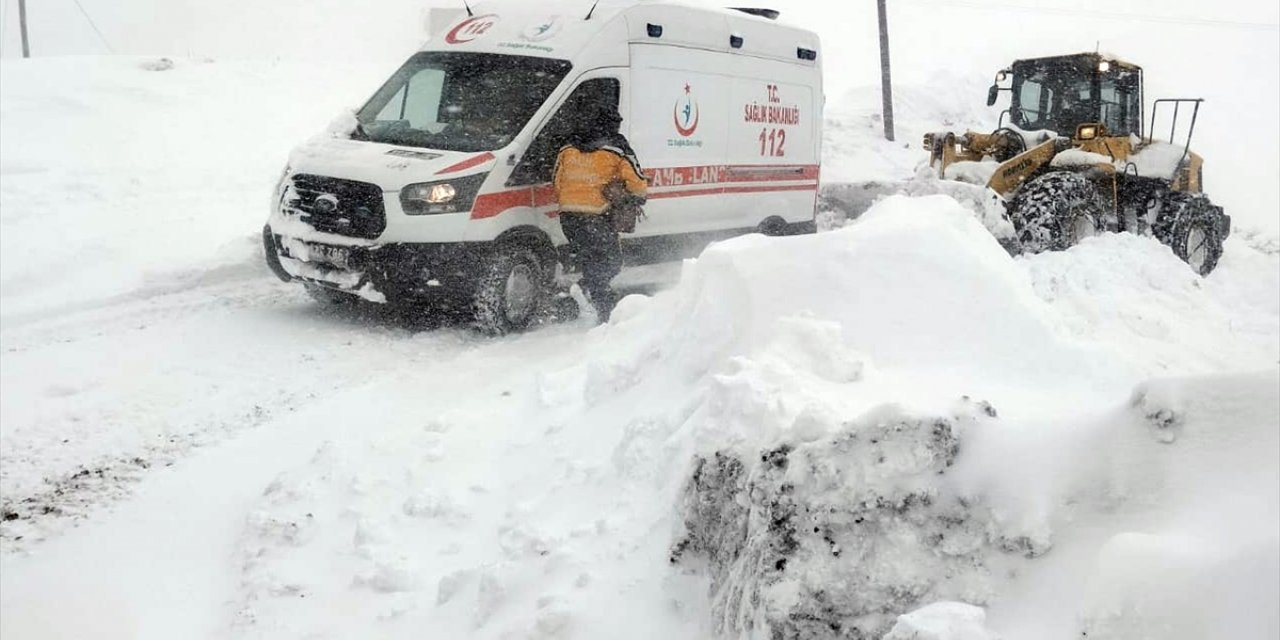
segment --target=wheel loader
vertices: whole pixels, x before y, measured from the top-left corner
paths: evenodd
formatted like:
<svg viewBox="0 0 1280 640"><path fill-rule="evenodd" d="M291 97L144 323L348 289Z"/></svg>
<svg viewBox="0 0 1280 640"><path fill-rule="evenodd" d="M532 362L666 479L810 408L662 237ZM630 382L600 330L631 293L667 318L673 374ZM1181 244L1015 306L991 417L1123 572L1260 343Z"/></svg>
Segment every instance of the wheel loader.
<svg viewBox="0 0 1280 640"><path fill-rule="evenodd" d="M996 129L990 133L935 132L924 135L924 145L930 155L930 165L940 178L985 185L1001 205L1017 233L1013 249L1028 252L1065 249L1084 237L1104 231L1124 231L1155 236L1203 276L1215 268L1230 230L1230 218L1203 193L1203 159L1189 149L1202 99L1161 99L1151 102L1150 125L1144 129L1143 69L1100 52L1018 60L997 74L988 94L987 105L994 106L1002 93L1010 93L1009 107L1002 112ZM1168 141L1154 138L1158 117L1162 134L1168 122Z"/></svg>

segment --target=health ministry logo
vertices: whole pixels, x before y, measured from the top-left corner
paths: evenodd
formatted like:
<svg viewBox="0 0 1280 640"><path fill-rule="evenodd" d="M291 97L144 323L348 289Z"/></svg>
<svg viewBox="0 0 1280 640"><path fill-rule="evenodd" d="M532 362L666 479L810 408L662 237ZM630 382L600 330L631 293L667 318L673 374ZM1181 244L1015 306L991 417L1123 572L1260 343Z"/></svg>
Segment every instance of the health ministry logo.
<svg viewBox="0 0 1280 640"><path fill-rule="evenodd" d="M693 135L697 130L700 118L700 111L697 100L693 95L691 87L687 82L684 87L684 96L677 100L673 107L673 120L675 128L681 137L687 138Z"/></svg>
<svg viewBox="0 0 1280 640"><path fill-rule="evenodd" d="M533 24L526 28L521 34L522 38L531 42L537 42L549 39L557 34L561 29L562 24L559 16L551 16L544 20Z"/></svg>

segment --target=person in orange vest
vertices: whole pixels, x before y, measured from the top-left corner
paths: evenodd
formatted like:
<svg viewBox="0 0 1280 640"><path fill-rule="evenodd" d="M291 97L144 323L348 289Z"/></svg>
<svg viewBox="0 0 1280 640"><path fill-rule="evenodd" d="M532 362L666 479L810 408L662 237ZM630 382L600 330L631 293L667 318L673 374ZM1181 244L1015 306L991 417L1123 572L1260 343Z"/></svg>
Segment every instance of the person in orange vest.
<svg viewBox="0 0 1280 640"><path fill-rule="evenodd" d="M601 106L584 115L566 145L558 154L554 171L553 183L559 207L561 227L582 274L580 283L602 323L607 322L616 301L610 282L621 271L622 257L617 225L626 213L632 225L635 210L645 202L648 183L629 143L619 131L622 119L615 106Z"/></svg>

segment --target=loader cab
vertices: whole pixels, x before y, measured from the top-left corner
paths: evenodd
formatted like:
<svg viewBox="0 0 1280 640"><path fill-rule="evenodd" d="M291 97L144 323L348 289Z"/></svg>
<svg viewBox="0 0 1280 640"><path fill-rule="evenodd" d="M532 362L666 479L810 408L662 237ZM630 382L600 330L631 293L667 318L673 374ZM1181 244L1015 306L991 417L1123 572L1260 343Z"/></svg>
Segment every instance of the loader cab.
<svg viewBox="0 0 1280 640"><path fill-rule="evenodd" d="M1051 131L1063 136L1072 137L1080 124L1103 123L1109 136L1142 136L1142 71L1140 67L1098 54L1091 53L1015 61L1010 70L1012 77L1010 119L1015 126L1026 131Z"/></svg>

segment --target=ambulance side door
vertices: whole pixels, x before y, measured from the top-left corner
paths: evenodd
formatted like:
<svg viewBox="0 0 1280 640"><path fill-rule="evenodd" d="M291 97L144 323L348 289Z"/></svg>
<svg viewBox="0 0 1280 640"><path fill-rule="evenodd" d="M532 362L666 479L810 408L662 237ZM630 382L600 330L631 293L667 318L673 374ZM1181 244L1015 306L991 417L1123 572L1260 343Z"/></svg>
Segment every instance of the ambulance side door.
<svg viewBox="0 0 1280 640"><path fill-rule="evenodd" d="M541 193L534 198L539 206L556 204L545 196L551 187L552 175L559 150L568 142L568 137L581 114L581 104L596 103L601 100L614 101L624 119L624 134L627 115L627 98L626 68L604 68L585 72L576 79L573 88L568 91L552 113L544 122L513 170L506 186L533 186Z"/></svg>
<svg viewBox="0 0 1280 640"><path fill-rule="evenodd" d="M633 44L631 48L633 104L627 124L631 142L650 179L649 201L645 208L647 217L637 228L636 236L674 235L728 229L732 221L731 209L721 200L723 172L726 158L728 98L732 89L732 78L723 71L722 53L669 45Z"/></svg>
<svg viewBox="0 0 1280 640"><path fill-rule="evenodd" d="M769 218L781 218L790 224L812 220L818 184L821 113L816 93L807 76L809 69L775 60L754 60L739 55L734 62L735 75L731 95L726 201L733 203L738 227L755 226Z"/></svg>

